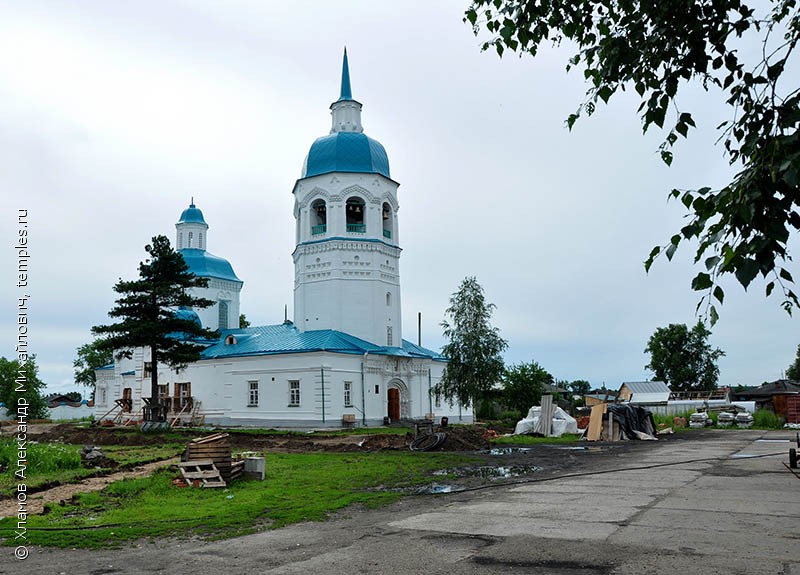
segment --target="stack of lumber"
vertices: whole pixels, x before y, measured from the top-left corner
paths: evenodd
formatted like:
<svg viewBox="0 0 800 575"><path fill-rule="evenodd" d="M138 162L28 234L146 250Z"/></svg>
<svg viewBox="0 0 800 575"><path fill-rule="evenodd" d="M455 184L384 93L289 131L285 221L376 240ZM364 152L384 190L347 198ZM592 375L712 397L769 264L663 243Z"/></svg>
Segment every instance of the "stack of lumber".
<svg viewBox="0 0 800 575"><path fill-rule="evenodd" d="M224 481L229 482L232 478L231 472L232 468L230 437L228 433L219 433L205 437L194 439L187 444L186 455L186 463L208 460L212 461Z"/></svg>

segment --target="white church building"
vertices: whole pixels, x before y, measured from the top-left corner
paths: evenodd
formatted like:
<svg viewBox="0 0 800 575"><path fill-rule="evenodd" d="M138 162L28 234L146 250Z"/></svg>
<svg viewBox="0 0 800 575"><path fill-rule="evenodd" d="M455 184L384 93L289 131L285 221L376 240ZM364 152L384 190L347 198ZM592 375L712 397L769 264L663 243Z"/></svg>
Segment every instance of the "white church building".
<svg viewBox="0 0 800 575"><path fill-rule="evenodd" d="M193 290L193 294L216 302L207 309L177 311L220 333L219 341L206 343L199 360L178 371L158 364L159 395L170 407L170 416L224 426L331 427L345 424L377 425L389 420L448 417L452 422L471 422L472 410L438 400L430 391L439 381L446 363L444 356L403 339L401 306L398 183L391 178L385 147L362 132L361 104L352 98L347 57L344 53L340 98L331 105L332 125L330 133L313 142L293 191L296 232L293 322L238 329L242 283L230 262L209 252L209 227L201 210L192 202L176 224L176 245L194 274L208 279L208 287ZM131 359L121 359L96 371L95 418L112 417L122 410L121 419L141 419L143 397L150 397L149 349L136 349Z"/></svg>

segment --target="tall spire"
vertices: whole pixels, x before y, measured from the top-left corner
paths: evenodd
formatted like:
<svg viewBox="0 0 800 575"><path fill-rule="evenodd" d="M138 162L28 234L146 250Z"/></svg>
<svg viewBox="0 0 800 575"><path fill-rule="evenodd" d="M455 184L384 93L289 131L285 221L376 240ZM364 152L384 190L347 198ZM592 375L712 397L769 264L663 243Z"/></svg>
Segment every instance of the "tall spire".
<svg viewBox="0 0 800 575"><path fill-rule="evenodd" d="M350 80L348 61L346 47L344 48L341 87L339 101L348 100L352 100L352 94Z"/></svg>
<svg viewBox="0 0 800 575"><path fill-rule="evenodd" d="M350 132L363 133L363 128L361 122L361 104L353 99L351 88L347 53L345 47L343 59L341 87L339 99L331 104L332 122L331 133L344 132Z"/></svg>

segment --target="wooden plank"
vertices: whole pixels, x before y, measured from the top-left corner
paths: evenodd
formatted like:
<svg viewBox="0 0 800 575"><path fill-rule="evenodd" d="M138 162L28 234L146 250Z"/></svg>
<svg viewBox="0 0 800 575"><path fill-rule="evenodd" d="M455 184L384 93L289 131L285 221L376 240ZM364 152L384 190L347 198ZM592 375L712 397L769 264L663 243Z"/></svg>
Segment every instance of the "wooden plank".
<svg viewBox="0 0 800 575"><path fill-rule="evenodd" d="M587 440L592 441L597 441L600 439L603 422L603 417L607 409L607 405L604 403L593 406L590 415L590 421L587 436Z"/></svg>
<svg viewBox="0 0 800 575"><path fill-rule="evenodd" d="M188 480L201 479L210 479L219 478L220 474L218 470L209 470L205 471L183 471L183 477Z"/></svg>
<svg viewBox="0 0 800 575"><path fill-rule="evenodd" d="M179 467L192 466L203 466L212 465L215 463L211 460L190 460L178 463Z"/></svg>
<svg viewBox="0 0 800 575"><path fill-rule="evenodd" d="M554 412L553 399L552 395L546 394L541 397L540 403L541 407L540 416L538 424L539 431L543 436L548 437L552 434L552 420Z"/></svg>

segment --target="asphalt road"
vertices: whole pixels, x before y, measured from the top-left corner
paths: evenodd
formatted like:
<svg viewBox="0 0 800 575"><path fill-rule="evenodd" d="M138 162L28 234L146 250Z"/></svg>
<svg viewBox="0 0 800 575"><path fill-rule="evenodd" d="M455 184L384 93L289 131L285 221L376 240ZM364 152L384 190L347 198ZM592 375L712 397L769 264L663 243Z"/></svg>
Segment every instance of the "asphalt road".
<svg viewBox="0 0 800 575"><path fill-rule="evenodd" d="M225 541L168 540L100 551L33 549L26 561L13 560L11 547L6 560L0 562L1 574L71 575L144 574L153 573L199 575L244 574L483 574L534 573L538 575L658 574L705 575L800 575L800 480L783 466L796 432L719 431L696 440L657 442L609 455L609 460L581 471L581 475L454 494L410 498L388 508L372 511L350 510L325 523L304 524Z"/></svg>

